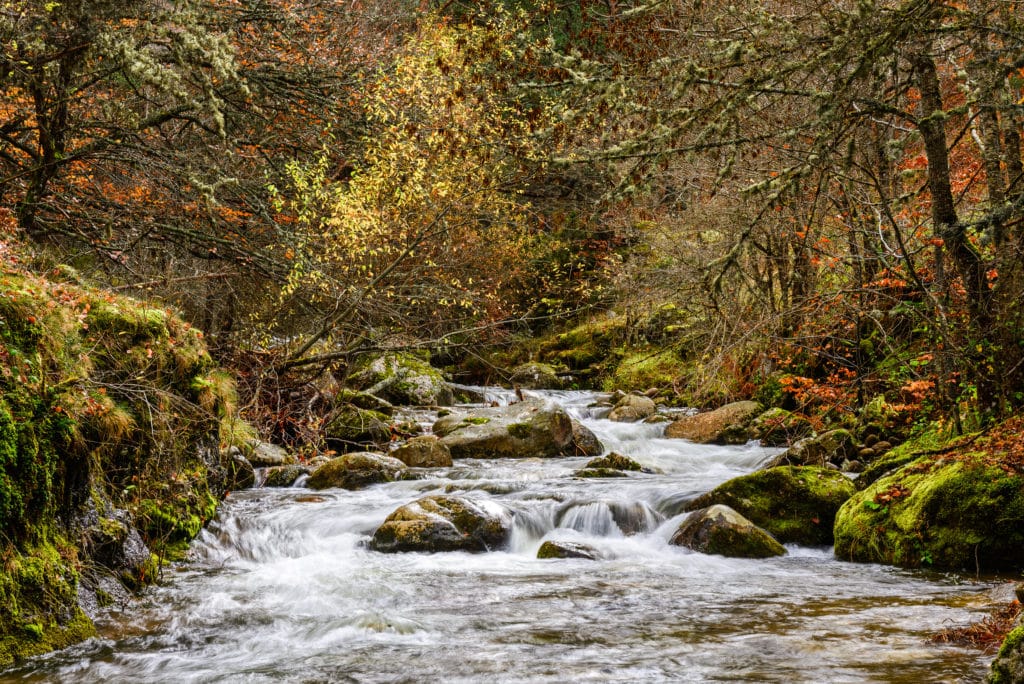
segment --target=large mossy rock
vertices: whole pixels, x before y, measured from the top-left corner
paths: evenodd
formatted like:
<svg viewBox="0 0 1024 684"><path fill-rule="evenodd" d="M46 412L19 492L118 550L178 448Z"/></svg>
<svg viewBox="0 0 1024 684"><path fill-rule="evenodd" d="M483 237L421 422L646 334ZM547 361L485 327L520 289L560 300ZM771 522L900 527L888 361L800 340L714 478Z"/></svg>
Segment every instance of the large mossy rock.
<svg viewBox="0 0 1024 684"><path fill-rule="evenodd" d="M448 467L452 465L452 458L449 448L435 435L426 435L410 439L390 452L390 456L394 457L410 467L432 468L437 467Z"/></svg>
<svg viewBox="0 0 1024 684"><path fill-rule="evenodd" d="M1024 681L1024 622L1019 617L1014 627L1005 637L996 657L992 663L987 678L987 684L1019 684Z"/></svg>
<svg viewBox="0 0 1024 684"><path fill-rule="evenodd" d="M507 543L511 530L511 514L496 504L454 496L429 496L400 507L390 514L375 532L370 543L370 549L387 553L416 551L429 552L463 551L478 552L491 551L502 547Z"/></svg>
<svg viewBox="0 0 1024 684"><path fill-rule="evenodd" d="M450 406L454 400L452 390L439 370L431 366L427 359L411 353L389 352L379 356L359 359L349 381L354 387L384 399L394 405L413 406Z"/></svg>
<svg viewBox="0 0 1024 684"><path fill-rule="evenodd" d="M836 557L854 561L875 562L913 568L925 566L943 570L966 570L972 572L992 572L1018 569L1024 565L1024 476L1012 469L1008 472L978 452L924 456L879 479L847 501L839 511L834 525Z"/></svg>
<svg viewBox="0 0 1024 684"><path fill-rule="evenodd" d="M766 531L758 527L728 506L714 505L693 512L681 524L670 540L669 544L685 547L702 553L744 558L762 558L786 555L786 549Z"/></svg>
<svg viewBox="0 0 1024 684"><path fill-rule="evenodd" d="M795 543L805 545L831 545L833 541L833 526L838 509L857 491L852 481L840 473L826 468L783 466L760 471L732 479L689 503L685 510L694 510L720 503L730 507L770 533L781 543Z"/></svg>
<svg viewBox="0 0 1024 684"><path fill-rule="evenodd" d="M157 578L160 558L177 558L214 513L226 489L247 479L233 458L218 447L232 445L225 426L233 416L236 397L231 377L216 368L200 332L160 306L65 282L54 282L16 270L5 260L0 270L0 480L0 670L23 658L66 646L95 634L89 614L101 593L125 592Z"/></svg>
<svg viewBox="0 0 1024 684"><path fill-rule="evenodd" d="M306 486L313 489L339 488L352 490L361 489L374 484L395 481L405 475L406 467L404 463L390 456L372 452L344 454L322 465L312 472L306 482Z"/></svg>
<svg viewBox="0 0 1024 684"><path fill-rule="evenodd" d="M440 418L433 426L433 432L440 436L454 458L498 458L555 457L571 451L573 443L572 421L562 408L539 399L530 399L504 407L482 408L465 414L455 413Z"/></svg>
<svg viewBox="0 0 1024 684"><path fill-rule="evenodd" d="M759 403L751 401L730 403L715 410L681 418L666 426L665 436L669 438L680 438L703 444L743 444L750 439L748 427L753 418L757 416L760 410Z"/></svg>

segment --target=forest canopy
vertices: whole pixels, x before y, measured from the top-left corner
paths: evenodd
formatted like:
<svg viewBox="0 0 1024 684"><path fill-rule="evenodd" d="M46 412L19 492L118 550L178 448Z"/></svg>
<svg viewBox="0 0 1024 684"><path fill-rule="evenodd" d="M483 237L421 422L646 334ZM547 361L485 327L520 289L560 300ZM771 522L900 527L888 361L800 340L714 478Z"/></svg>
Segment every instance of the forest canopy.
<svg viewBox="0 0 1024 684"><path fill-rule="evenodd" d="M1024 340L1022 314L1024 39L1019 3L1002 0L733 3L492 0L478 3L368 0L340 5L319 0L1 1L0 6L0 216L6 241L40 265L66 263L96 284L166 301L207 332L224 362L256 353L277 372L343 367L359 351L398 345L429 349L457 365L488 347L578 325L614 310L634 328L619 343L652 345L681 359L673 384L696 404L774 392L824 415L862 406L876 395L959 422L1008 414L1024 402Z"/></svg>

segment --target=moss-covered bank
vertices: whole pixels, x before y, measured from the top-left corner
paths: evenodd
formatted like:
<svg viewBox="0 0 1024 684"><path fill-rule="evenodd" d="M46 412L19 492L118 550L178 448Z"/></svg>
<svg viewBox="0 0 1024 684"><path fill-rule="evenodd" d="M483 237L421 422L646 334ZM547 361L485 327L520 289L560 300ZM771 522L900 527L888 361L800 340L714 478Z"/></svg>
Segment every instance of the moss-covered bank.
<svg viewBox="0 0 1024 684"><path fill-rule="evenodd" d="M233 410L232 380L216 369L199 332L163 309L137 301L8 269L0 272L0 530L0 666L78 641L93 633L92 623L79 605L81 596L103 594L98 588L111 580L132 588L156 578L162 558L175 557L213 514L224 492L226 472L221 463L220 425Z"/></svg>
<svg viewBox="0 0 1024 684"><path fill-rule="evenodd" d="M880 478L847 501L837 514L835 526L835 549L837 557L858 561L878 562L907 567L932 567L938 569L989 572L1024 568L1024 476L1018 463L991 437L962 440L945 448L919 449L917 458ZM934 436L926 434L916 444L936 444ZM916 453L912 442L903 454Z"/></svg>

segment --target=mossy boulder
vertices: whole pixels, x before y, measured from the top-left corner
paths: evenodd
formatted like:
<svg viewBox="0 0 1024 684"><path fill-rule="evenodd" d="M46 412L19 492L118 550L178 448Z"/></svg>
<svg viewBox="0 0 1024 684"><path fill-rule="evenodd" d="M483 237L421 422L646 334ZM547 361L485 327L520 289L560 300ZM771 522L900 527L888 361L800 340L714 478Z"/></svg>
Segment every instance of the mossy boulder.
<svg viewBox="0 0 1024 684"><path fill-rule="evenodd" d="M680 438L703 444L743 444L751 438L747 427L760 411L759 403L751 401L742 401L729 404L714 410L680 418L666 426L665 436L669 438Z"/></svg>
<svg viewBox="0 0 1024 684"><path fill-rule="evenodd" d="M451 406L455 397L442 372L430 365L428 358L408 352L389 352L378 356L365 356L357 360L349 381L352 386L367 393L377 396L395 405L408 406Z"/></svg>
<svg viewBox="0 0 1024 684"><path fill-rule="evenodd" d="M854 561L875 562L913 568L924 566L944 570L987 572L1018 569L1024 565L1024 476L1012 469L1004 469L983 453L962 453L924 456L879 479L847 501L837 515L835 525L835 550L837 557Z"/></svg>
<svg viewBox="0 0 1024 684"><path fill-rule="evenodd" d="M787 553L784 547L766 531L758 527L728 506L714 505L693 512L682 522L670 540L669 544L685 547L702 553L744 558L764 558L784 555Z"/></svg>
<svg viewBox="0 0 1024 684"><path fill-rule="evenodd" d="M597 560L601 558L600 552L595 548L586 544L575 542L555 540L547 540L540 547L537 554L537 559L576 559Z"/></svg>
<svg viewBox="0 0 1024 684"><path fill-rule="evenodd" d="M1015 626L1006 636L1003 641L996 657L992 663L986 680L988 684L1019 684L1024 681L1024 622L1018 619Z"/></svg>
<svg viewBox="0 0 1024 684"><path fill-rule="evenodd" d="M387 553L417 551L430 552L462 551L481 552L494 550L506 546L511 530L512 517L503 507L488 501L476 501L462 497L441 495L422 498L395 510L375 532L370 543L370 549Z"/></svg>
<svg viewBox="0 0 1024 684"><path fill-rule="evenodd" d="M331 414L324 429L324 437L328 446L337 452L341 452L364 449L368 446L382 446L391 439L391 428L388 415L378 411L360 408L353 405L346 405L338 408Z"/></svg>
<svg viewBox="0 0 1024 684"><path fill-rule="evenodd" d="M452 458L449 448L436 436L430 435L413 438L391 451L390 455L410 467L432 468L437 467L448 467L452 465Z"/></svg>
<svg viewBox="0 0 1024 684"><path fill-rule="evenodd" d="M434 423L433 432L442 436L442 442L448 447L453 458L498 458L553 457L562 455L572 448L573 436L572 421L562 408L539 399L531 399L503 407L481 408L466 414L451 414Z"/></svg>
<svg viewBox="0 0 1024 684"><path fill-rule="evenodd" d="M776 407L767 410L756 417L749 426L750 438L759 440L765 446L783 446L792 444L813 434L813 429L807 417Z"/></svg>
<svg viewBox="0 0 1024 684"><path fill-rule="evenodd" d="M405 464L390 456L373 452L346 454L333 459L317 468L310 475L305 485L312 489L339 488L353 490L362 489L370 485L394 481L402 478L407 470Z"/></svg>
<svg viewBox="0 0 1024 684"><path fill-rule="evenodd" d="M833 526L838 509L857 491L852 481L840 473L826 468L781 466L734 478L692 501L685 508L690 511L717 504L727 505L770 533L781 543L794 543L806 545L831 545L833 541Z"/></svg>
<svg viewBox="0 0 1024 684"><path fill-rule="evenodd" d="M627 394L618 400L607 418L614 422L635 422L643 420L653 415L656 410L655 402L647 396L632 394Z"/></svg>
<svg viewBox="0 0 1024 684"><path fill-rule="evenodd" d="M566 387L566 383L560 375L558 369L549 364L534 362L528 362L515 367L509 374L509 381L513 384L524 388L541 390L552 389L562 389Z"/></svg>

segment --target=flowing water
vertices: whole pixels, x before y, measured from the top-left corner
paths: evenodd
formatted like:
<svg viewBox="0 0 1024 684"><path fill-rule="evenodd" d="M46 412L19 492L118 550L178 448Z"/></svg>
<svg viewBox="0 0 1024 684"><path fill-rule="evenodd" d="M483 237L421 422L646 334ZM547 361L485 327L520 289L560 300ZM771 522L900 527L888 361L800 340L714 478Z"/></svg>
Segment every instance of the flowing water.
<svg viewBox="0 0 1024 684"><path fill-rule="evenodd" d="M732 477L749 472L778 451L754 446L720 447L663 439L660 426L611 423L589 409L592 393L547 393L598 434L608 449L626 454L658 473L603 480L571 478L586 458L461 461L451 468L428 471L426 479L381 485L358 492L262 489L233 493L193 546L194 562L168 571L163 584L100 623L102 636L0 676L3 681L118 682L744 682L968 682L982 679L989 655L928 642L934 630L979 619L990 602L993 583L835 560L831 549L790 547L788 556L764 561L705 555L667 545L685 501ZM366 539L393 509L419 496L453 492L513 510L516 528L509 548L488 553L380 554L365 549ZM537 548L547 539L583 542L599 549L602 560L537 560Z"/></svg>

